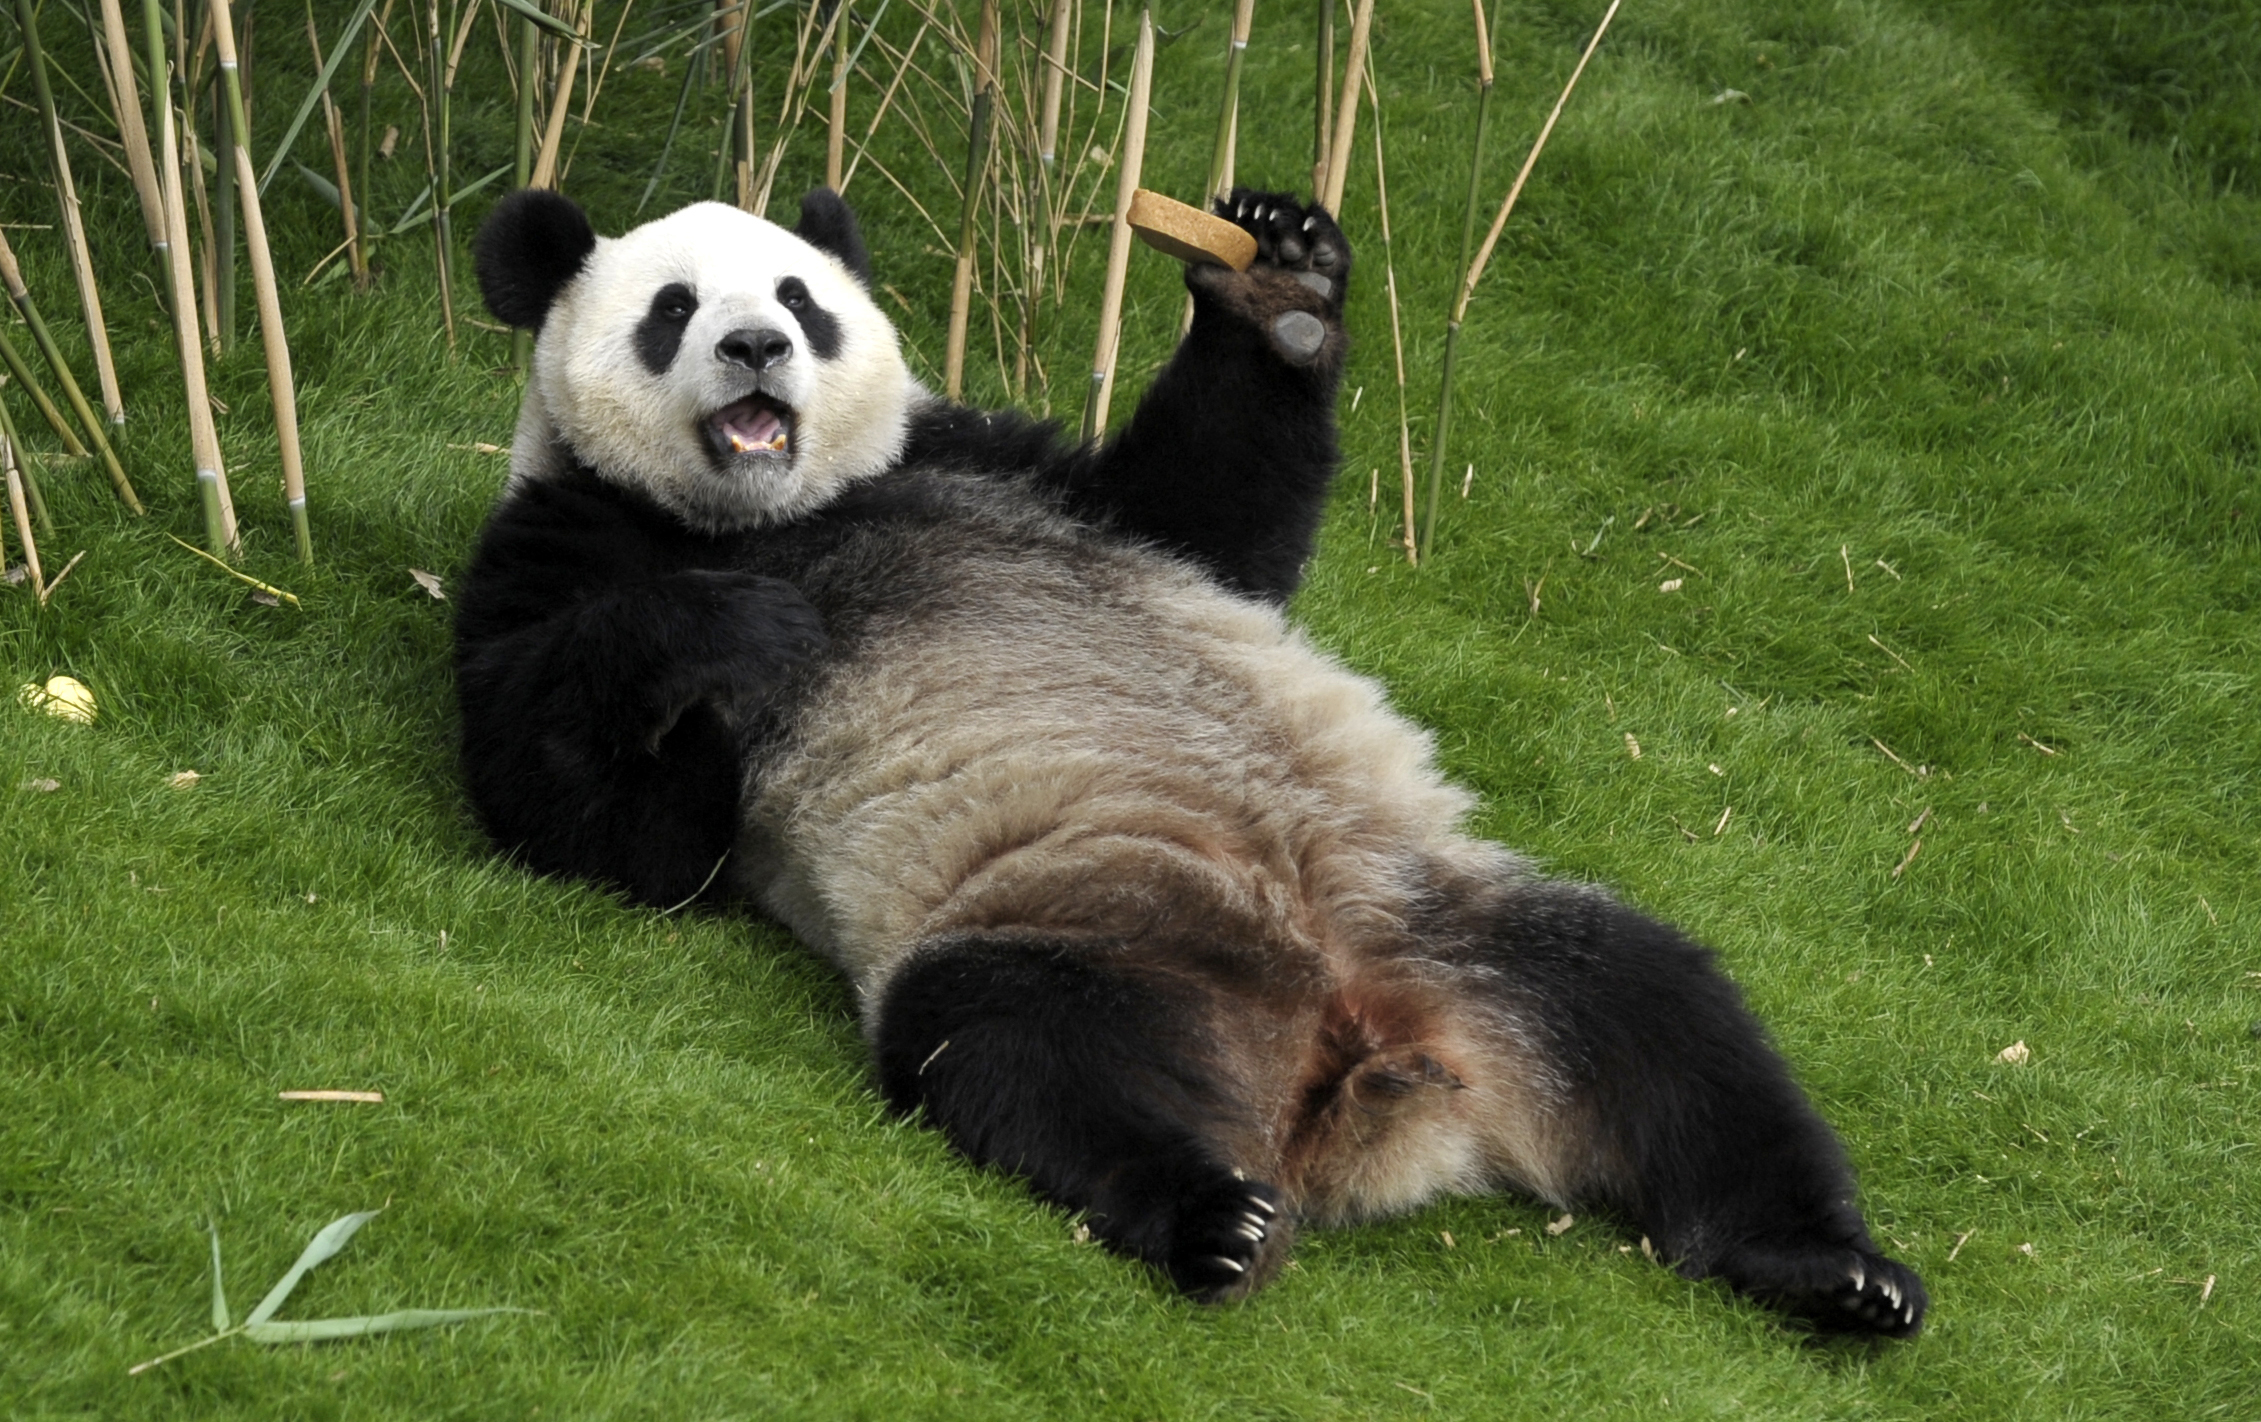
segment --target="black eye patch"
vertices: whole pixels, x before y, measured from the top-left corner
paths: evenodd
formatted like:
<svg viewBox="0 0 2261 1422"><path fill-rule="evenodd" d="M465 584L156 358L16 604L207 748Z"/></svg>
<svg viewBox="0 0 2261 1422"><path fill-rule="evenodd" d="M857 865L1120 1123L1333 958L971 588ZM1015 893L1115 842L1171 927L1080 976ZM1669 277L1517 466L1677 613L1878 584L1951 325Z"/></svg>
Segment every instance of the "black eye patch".
<svg viewBox="0 0 2261 1422"><path fill-rule="evenodd" d="M634 330L634 347L640 361L653 376L663 374L672 366L691 318L698 308L698 300L689 285L672 282L655 293L650 308Z"/></svg>
<svg viewBox="0 0 2261 1422"><path fill-rule="evenodd" d="M797 320L807 338L811 350L819 359L836 359L840 349L840 326L837 318L816 302L805 283L799 277L786 277L779 282L776 289L777 298Z"/></svg>

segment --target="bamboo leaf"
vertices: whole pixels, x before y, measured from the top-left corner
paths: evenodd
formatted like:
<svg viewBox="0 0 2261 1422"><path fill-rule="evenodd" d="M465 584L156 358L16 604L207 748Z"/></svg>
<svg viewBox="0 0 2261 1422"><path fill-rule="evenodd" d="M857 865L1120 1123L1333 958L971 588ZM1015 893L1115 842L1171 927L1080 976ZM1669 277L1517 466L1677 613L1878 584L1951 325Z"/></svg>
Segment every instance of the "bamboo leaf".
<svg viewBox="0 0 2261 1422"><path fill-rule="evenodd" d="M545 12L528 0L497 0L500 4L525 18L539 28L557 37L582 47L588 47L587 42L583 40L571 26Z"/></svg>
<svg viewBox="0 0 2261 1422"><path fill-rule="evenodd" d="M294 160L293 165L306 184L334 210L342 211L342 197L336 185L311 168Z"/></svg>
<svg viewBox="0 0 2261 1422"><path fill-rule="evenodd" d="M215 1331L223 1333L232 1328L232 1319L225 1295L223 1283L220 1245L215 1222L208 1221L208 1230L210 1234L212 1263L212 1320Z"/></svg>
<svg viewBox="0 0 2261 1422"><path fill-rule="evenodd" d="M279 1309L306 1274L341 1251L359 1229L379 1214L380 1210L345 1215L325 1226L309 1243L298 1259L245 1320L247 1331L265 1324Z"/></svg>
<svg viewBox="0 0 2261 1422"><path fill-rule="evenodd" d="M281 140L277 145L258 181L258 193L263 196L322 95L329 87L348 50L374 7L376 0L361 0L345 28L334 42L330 54L296 111Z"/></svg>
<svg viewBox="0 0 2261 1422"><path fill-rule="evenodd" d="M246 1325L244 1333L251 1341L268 1344L300 1343L333 1340L440 1326L496 1314L532 1314L540 1311L509 1306L466 1309L407 1309L381 1315L298 1321L265 1322Z"/></svg>

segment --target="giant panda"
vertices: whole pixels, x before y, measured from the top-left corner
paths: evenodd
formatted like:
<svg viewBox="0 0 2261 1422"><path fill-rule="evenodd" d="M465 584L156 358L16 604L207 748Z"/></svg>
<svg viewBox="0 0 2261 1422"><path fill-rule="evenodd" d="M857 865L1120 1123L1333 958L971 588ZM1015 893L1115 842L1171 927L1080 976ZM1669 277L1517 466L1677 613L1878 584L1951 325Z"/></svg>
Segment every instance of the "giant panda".
<svg viewBox="0 0 2261 1422"><path fill-rule="evenodd" d="M497 318L538 333L506 486L459 585L455 634L464 776L491 839L537 871L596 880L656 906L722 898L773 915L848 977L887 1103L932 1124L966 1157L1010 1172L1199 1301L1241 1298L1279 1271L1296 1230L1406 1211L1442 1194L1508 1190L1615 1217L1686 1277L1713 1277L1816 1328L1906 1337L1922 1324L1925 1288L1871 1240L1844 1153L1707 950L1595 888L1556 880L1460 828L1472 798L1440 777L1427 736L1285 620L1336 468L1335 414L1352 252L1329 213L1283 194L1238 191L1218 209L1259 241L1253 268L1190 267L1191 328L1118 434L1076 445L1049 424L941 400L909 374L851 210L818 189L790 230L721 204L699 204L605 240L565 197L529 190L500 201L475 241L479 284Z"/></svg>

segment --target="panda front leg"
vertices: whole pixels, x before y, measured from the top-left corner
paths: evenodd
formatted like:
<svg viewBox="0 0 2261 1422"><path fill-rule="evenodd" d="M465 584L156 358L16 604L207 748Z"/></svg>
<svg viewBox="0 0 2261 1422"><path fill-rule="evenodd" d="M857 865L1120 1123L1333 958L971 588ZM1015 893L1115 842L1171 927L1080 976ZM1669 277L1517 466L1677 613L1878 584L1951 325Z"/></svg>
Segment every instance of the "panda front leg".
<svg viewBox="0 0 2261 1422"><path fill-rule="evenodd" d="M1825 1330L1905 1337L1919 1331L1928 1302L1916 1273L1879 1252L1857 1205L1854 1179L1840 1142L1815 1111L1738 992L1701 945L1589 888L1536 882L1513 889L1452 937L1469 946L1471 975L1539 1047L1566 1123L1540 1159L1502 1162L1509 1180L1545 1180L1573 1207L1605 1206L1638 1227L1660 1259L1690 1278L1718 1277L1741 1292Z"/></svg>
<svg viewBox="0 0 2261 1422"><path fill-rule="evenodd" d="M1084 1215L1093 1234L1115 1251L1155 1265L1184 1293L1203 1303L1242 1297L1266 1281L1284 1261L1294 1232L1289 1203L1276 1187L1235 1166L1259 1137L1229 1065L1215 1057L1211 1018L1222 1004L1182 974L1139 964L1123 945L1061 938L980 936L947 937L922 945L884 987L872 1034L881 1090L897 1112L924 1115L963 1156L1020 1176L1043 1198Z"/></svg>
<svg viewBox="0 0 2261 1422"><path fill-rule="evenodd" d="M604 881L655 907L677 905L705 891L735 838L740 814L741 760L731 714L752 707L827 643L819 616L790 583L727 570L685 570L587 595L568 610L537 621L505 626L477 567L461 594L457 663L463 772L473 803L492 839L540 872Z"/></svg>
<svg viewBox="0 0 2261 1422"><path fill-rule="evenodd" d="M1191 328L1124 428L1096 451L1080 453L1053 473L1076 507L1109 520L1116 527L1190 555L1240 591L1283 602L1299 585L1338 462L1335 408L1347 342L1341 320L1351 267L1350 246L1328 212L1287 195L1242 188L1216 208L1258 238L1258 257L1246 273L1198 263L1185 272L1195 311Z"/></svg>

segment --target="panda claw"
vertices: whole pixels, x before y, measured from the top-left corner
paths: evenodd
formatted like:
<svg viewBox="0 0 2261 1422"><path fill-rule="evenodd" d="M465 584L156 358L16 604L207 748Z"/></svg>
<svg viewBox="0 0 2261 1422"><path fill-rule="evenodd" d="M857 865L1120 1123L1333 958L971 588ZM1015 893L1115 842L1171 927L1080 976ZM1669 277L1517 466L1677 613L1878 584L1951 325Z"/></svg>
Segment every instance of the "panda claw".
<svg viewBox="0 0 2261 1422"><path fill-rule="evenodd" d="M1246 1266L1239 1261L1226 1256L1218 1255L1209 1256L1209 1262L1222 1266L1235 1274L1245 1274Z"/></svg>
<svg viewBox="0 0 2261 1422"><path fill-rule="evenodd" d="M1277 1215L1277 1208L1273 1204L1259 1196L1252 1195L1247 1198L1247 1203L1267 1217L1271 1217Z"/></svg>

